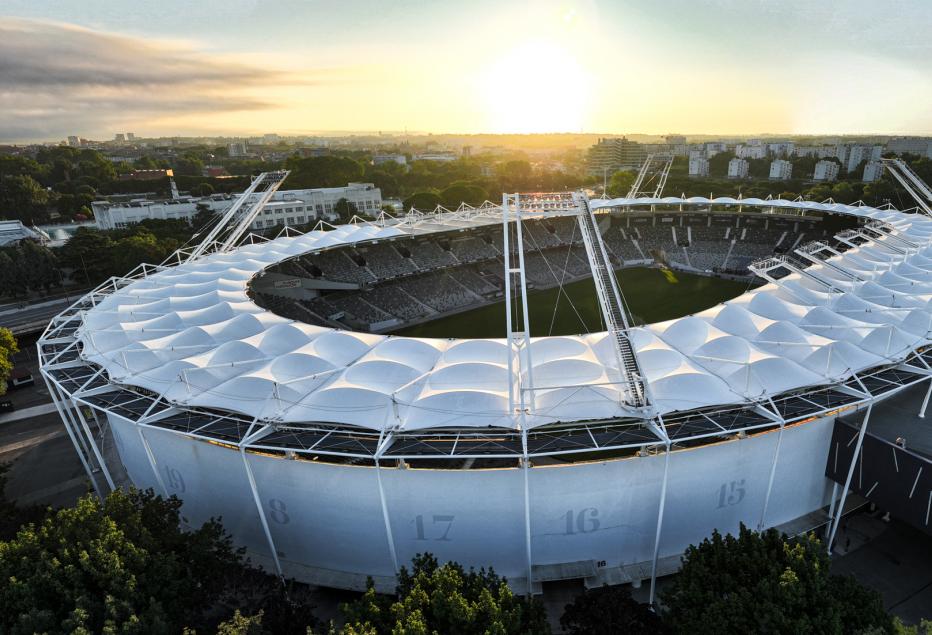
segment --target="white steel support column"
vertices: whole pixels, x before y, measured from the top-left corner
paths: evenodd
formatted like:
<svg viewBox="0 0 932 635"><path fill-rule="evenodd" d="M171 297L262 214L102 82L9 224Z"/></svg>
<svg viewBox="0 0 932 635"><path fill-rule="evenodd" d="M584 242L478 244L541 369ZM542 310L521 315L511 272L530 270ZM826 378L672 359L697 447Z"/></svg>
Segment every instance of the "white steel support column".
<svg viewBox="0 0 932 635"><path fill-rule="evenodd" d="M828 525L825 531L830 531L834 516L836 506L839 484L833 481L833 485L829 508L828 515Z"/></svg>
<svg viewBox="0 0 932 635"><path fill-rule="evenodd" d="M54 405L60 417L68 435L72 442L89 479L101 501L104 497L85 455L85 453L78 441L61 404L56 390L52 385L48 378L43 375L45 382Z"/></svg>
<svg viewBox="0 0 932 635"><path fill-rule="evenodd" d="M518 269L522 309L522 322L524 359L522 360L519 352L519 373L520 401L522 412L526 412L525 388L521 375L522 371L526 371L527 377L527 388L530 398L530 408L532 412L535 407L535 392L533 388L533 370L531 358L529 310L527 296L526 275L523 246L523 231L521 218L520 197L516 193L515 198L516 215L515 222L517 242L518 262Z"/></svg>
<svg viewBox="0 0 932 635"><path fill-rule="evenodd" d="M523 464L522 467L524 483L524 509L526 558L527 572L527 595L532 596L532 570L531 520L530 509L529 486L529 474L530 462L527 449L527 431L526 428L522 430L522 443L523 453L522 460Z"/></svg>
<svg viewBox="0 0 932 635"><path fill-rule="evenodd" d="M840 520L844 513L844 506L854 472L858 459L872 410L873 403L871 402L868 406L866 413L859 431L855 448L851 461L845 483L843 487L838 509L833 521L827 544L828 553L830 554Z"/></svg>
<svg viewBox="0 0 932 635"><path fill-rule="evenodd" d="M155 457L147 440L143 433L142 426L138 424L134 424L137 430L138 435L142 443L149 462L157 482L161 489L166 499L170 496L161 476Z"/></svg>
<svg viewBox="0 0 932 635"><path fill-rule="evenodd" d="M71 401L67 399L63 390L59 388L53 383L50 388L50 393L57 396L55 400L64 416L63 421L69 422L83 451L85 457L92 463L91 457L92 453L76 419L71 412Z"/></svg>
<svg viewBox="0 0 932 635"><path fill-rule="evenodd" d="M659 555L660 543L665 506L665 501L667 489L668 477L669 460L671 452L671 447L668 441L665 447L665 453L663 473L661 493L658 512L658 517L656 526L655 541L652 560L650 589L649 596L649 604L653 605L655 601L657 570L657 564Z"/></svg>
<svg viewBox="0 0 932 635"><path fill-rule="evenodd" d="M399 568L394 538L382 482L380 461L377 457L375 460L378 490L383 518L390 555L394 571L397 575Z"/></svg>
<svg viewBox="0 0 932 635"><path fill-rule="evenodd" d="M926 411L930 400L930 396L932 396L932 379L930 379L930 383L924 398L919 414L919 418L925 418Z"/></svg>
<svg viewBox="0 0 932 635"><path fill-rule="evenodd" d="M517 383L518 406L523 417L527 407L524 392L530 392L530 409L534 409L535 400L530 345L530 331L521 219L520 194L504 194L502 206L505 288L506 332L508 351L509 397L509 412L514 419L515 413L515 383ZM512 277L517 274L522 308L521 331L516 331L512 313L513 305L512 292L513 282ZM517 266L512 266L510 230L513 211L516 236ZM523 376L526 372L527 378L527 386L523 386ZM517 351L517 373L513 366ZM521 344L517 345L516 336L521 338Z"/></svg>
<svg viewBox="0 0 932 635"><path fill-rule="evenodd" d="M509 385L508 397L509 413L511 417L514 413L514 380L512 346L512 304L511 281L510 239L509 230L510 210L511 204L508 194L503 194L502 208L504 276L505 288L506 334L508 349L507 365Z"/></svg>
<svg viewBox="0 0 932 635"><path fill-rule="evenodd" d="M75 412L81 423L86 434L88 443L89 443L111 491L117 489L111 476L101 453L95 441L92 433L81 410L80 404L72 400Z"/></svg>
<svg viewBox="0 0 932 635"><path fill-rule="evenodd" d="M776 468L779 458L783 435L785 426L785 422L781 422L779 430L777 442L772 461L768 484L762 508L760 520L757 527L758 531L762 531L765 526L765 520L773 485Z"/></svg>
<svg viewBox="0 0 932 635"><path fill-rule="evenodd" d="M239 450L241 455L244 467L254 500L262 527L266 537L276 569L279 578L284 578L277 550L272 537L269 524L259 495L253 473L246 457L245 447L241 446Z"/></svg>

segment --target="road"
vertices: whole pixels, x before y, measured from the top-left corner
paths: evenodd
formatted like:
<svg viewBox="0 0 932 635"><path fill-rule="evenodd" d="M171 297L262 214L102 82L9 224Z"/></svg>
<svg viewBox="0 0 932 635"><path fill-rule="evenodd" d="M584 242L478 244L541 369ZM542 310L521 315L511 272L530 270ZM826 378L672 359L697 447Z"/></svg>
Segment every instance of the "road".
<svg viewBox="0 0 932 635"><path fill-rule="evenodd" d="M88 482L80 461L57 413L50 408L52 402L47 389L39 377L33 338L20 338L21 351L14 359L17 368L26 368L36 379L36 385L10 390L1 399L13 401L17 409L12 413L0 416L0 463L11 463L6 490L7 497L23 504L30 503L59 506L72 504L88 490Z"/></svg>
<svg viewBox="0 0 932 635"><path fill-rule="evenodd" d="M79 298L81 294L76 294L68 297L26 305L22 308L7 305L0 310L0 327L7 327L17 336L27 334L41 332L53 316L58 314L72 304Z"/></svg>

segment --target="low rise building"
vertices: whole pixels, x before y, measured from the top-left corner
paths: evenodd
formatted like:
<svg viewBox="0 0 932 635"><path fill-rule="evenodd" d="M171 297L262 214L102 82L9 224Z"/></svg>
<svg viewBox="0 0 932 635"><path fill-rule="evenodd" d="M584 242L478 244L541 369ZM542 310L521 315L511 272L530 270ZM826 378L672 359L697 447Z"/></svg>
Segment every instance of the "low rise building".
<svg viewBox="0 0 932 635"><path fill-rule="evenodd" d="M49 242L49 236L40 230L28 227L18 220L0 220L0 247L6 247L15 245L23 241L34 241L43 244Z"/></svg>
<svg viewBox="0 0 932 635"><path fill-rule="evenodd" d="M792 172L792 164L790 161L783 159L778 159L771 162L769 176L770 180L787 180L791 178Z"/></svg>
<svg viewBox="0 0 932 635"><path fill-rule="evenodd" d="M370 183L351 183L344 187L303 189L278 191L250 227L254 230L262 230L280 226L303 225L319 219L335 220L337 202L344 198L355 207L358 213L373 216L378 214L382 206L381 190ZM128 202L111 203L106 201L98 201L91 203L98 229L114 229L123 228L149 218L192 220L199 210L205 208L217 213L223 212L231 206L240 195L227 195L218 194L207 197L182 197L167 200L135 199Z"/></svg>
<svg viewBox="0 0 932 635"><path fill-rule="evenodd" d="M749 163L747 160L735 157L729 160L727 176L734 179L747 178L749 169Z"/></svg>
<svg viewBox="0 0 932 635"><path fill-rule="evenodd" d="M426 153L415 155L414 160L439 162L450 162L454 161L458 158L454 153L444 152L438 152L434 153Z"/></svg>
<svg viewBox="0 0 932 635"><path fill-rule="evenodd" d="M389 163L395 163L403 166L407 165L407 160L405 154L384 154L382 155L374 155L372 159L373 165L377 166Z"/></svg>
<svg viewBox="0 0 932 635"><path fill-rule="evenodd" d="M132 170L131 172L122 174L118 177L120 181L139 180L157 180L169 177L173 177L173 169L146 169L144 170Z"/></svg>
<svg viewBox="0 0 932 635"><path fill-rule="evenodd" d="M839 172L839 166L837 162L826 160L821 160L815 164L813 179L816 181L832 181L836 180Z"/></svg>

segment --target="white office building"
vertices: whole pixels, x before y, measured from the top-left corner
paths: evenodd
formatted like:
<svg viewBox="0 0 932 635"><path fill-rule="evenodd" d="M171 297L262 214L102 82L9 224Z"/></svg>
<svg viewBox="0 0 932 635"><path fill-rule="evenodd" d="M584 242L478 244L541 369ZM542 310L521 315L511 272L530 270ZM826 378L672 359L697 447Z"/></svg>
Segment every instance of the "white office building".
<svg viewBox="0 0 932 635"><path fill-rule="evenodd" d="M771 162L770 167L769 178L772 180L787 180L791 178L792 172L792 164L790 161L783 159L778 159Z"/></svg>
<svg viewBox="0 0 932 635"><path fill-rule="evenodd" d="M689 162L689 176L698 176L700 177L709 175L709 162L707 158L700 156L691 156Z"/></svg>
<svg viewBox="0 0 932 635"><path fill-rule="evenodd" d="M736 157L730 160L728 166L728 178L738 179L743 178L747 178L749 169L749 164L747 160Z"/></svg>
<svg viewBox="0 0 932 635"><path fill-rule="evenodd" d="M406 166L407 162L406 156L403 154L386 154L382 155L374 155L372 159L373 165L377 166L389 163L395 163L399 165Z"/></svg>
<svg viewBox="0 0 932 635"><path fill-rule="evenodd" d="M871 161L866 164L863 173L862 181L868 183L878 181L881 177L883 173L883 164L879 161Z"/></svg>
<svg viewBox="0 0 932 635"><path fill-rule="evenodd" d="M836 180L839 172L839 165L833 161L823 160L816 163L813 178L816 181L832 181Z"/></svg>
<svg viewBox="0 0 932 635"><path fill-rule="evenodd" d="M879 161L882 155L883 147L879 145L854 145L849 148L846 165L848 172L852 172L863 162Z"/></svg>
<svg viewBox="0 0 932 635"><path fill-rule="evenodd" d="M335 208L338 201L343 198L355 206L358 213L373 216L379 213L382 204L381 191L370 183L351 183L346 187L322 188L278 191L250 227L254 230L263 230L278 226L291 226L302 225L319 219L332 220L336 218ZM215 212L221 212L229 208L239 195L214 195L200 198L188 197L165 200L136 199L128 202L112 203L103 200L91 203L98 229L112 229L123 228L149 218L160 219L181 219L189 221L197 214L199 204Z"/></svg>

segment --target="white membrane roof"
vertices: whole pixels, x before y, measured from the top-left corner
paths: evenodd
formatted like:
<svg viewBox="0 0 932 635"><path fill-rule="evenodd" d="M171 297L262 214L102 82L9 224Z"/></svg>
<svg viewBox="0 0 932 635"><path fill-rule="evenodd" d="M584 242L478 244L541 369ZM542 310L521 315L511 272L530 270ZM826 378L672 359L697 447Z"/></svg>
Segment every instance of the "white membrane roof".
<svg viewBox="0 0 932 635"><path fill-rule="evenodd" d="M521 420L509 410L509 377L506 339L427 339L376 335L314 326L281 317L257 306L247 295L247 282L263 269L290 257L320 249L378 239L500 223L501 216L487 210L467 219L460 215L440 216L397 226L351 225L239 247L230 253L218 253L153 274L113 293L85 314L80 333L85 358L104 367L113 381L149 389L180 405L228 410L269 421L345 423L372 429L420 430L439 427L516 427ZM831 282L842 293L829 293L809 276L794 273L695 315L633 329L631 337L657 413L757 401L788 390L838 382L864 369L904 359L914 348L929 343L932 320L932 219L922 215L837 204L743 199L740 205L831 212L883 220L919 247L904 255L881 240L830 258L831 264L857 274L858 281L825 264L814 264L808 271ZM524 423L530 427L560 422L638 416L623 404L622 381L611 339L603 332L583 335L534 338L530 347L535 401ZM592 200L594 209L666 204L739 204L734 198Z"/></svg>

